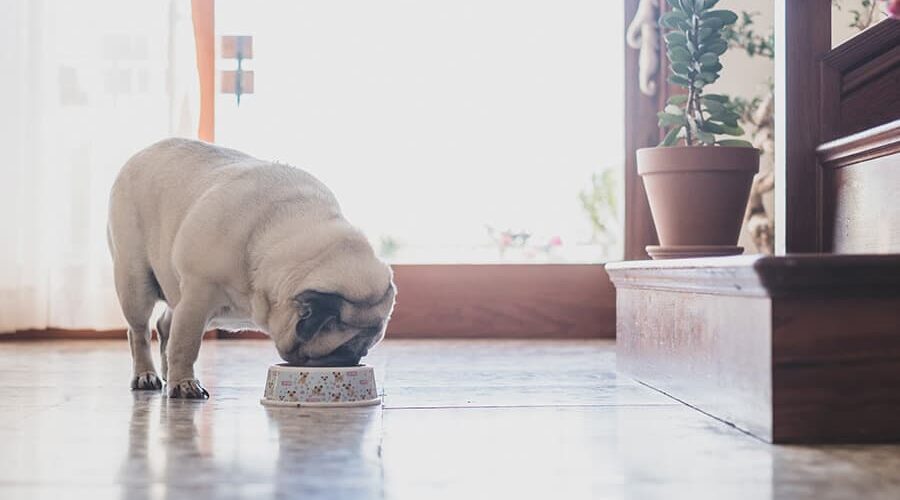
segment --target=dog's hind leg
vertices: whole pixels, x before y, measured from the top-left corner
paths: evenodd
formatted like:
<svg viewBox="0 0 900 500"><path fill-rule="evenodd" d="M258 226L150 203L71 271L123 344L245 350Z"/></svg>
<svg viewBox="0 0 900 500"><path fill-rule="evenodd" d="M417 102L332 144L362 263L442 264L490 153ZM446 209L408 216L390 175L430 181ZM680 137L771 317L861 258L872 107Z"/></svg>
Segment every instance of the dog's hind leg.
<svg viewBox="0 0 900 500"><path fill-rule="evenodd" d="M162 389L162 383L154 367L150 348L151 332L149 326L150 317L156 302L160 300L159 291L159 286L150 268L141 266L139 268L123 269L118 266L115 269L115 283L122 310L128 325L128 336L133 362L133 376L130 387L134 390L158 390Z"/></svg>

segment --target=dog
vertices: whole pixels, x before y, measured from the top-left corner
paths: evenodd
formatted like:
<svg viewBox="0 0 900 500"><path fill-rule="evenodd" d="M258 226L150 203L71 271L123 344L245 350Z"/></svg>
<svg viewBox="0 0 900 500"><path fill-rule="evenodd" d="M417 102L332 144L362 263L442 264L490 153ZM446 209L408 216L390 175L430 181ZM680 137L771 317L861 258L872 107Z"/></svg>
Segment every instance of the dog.
<svg viewBox="0 0 900 500"><path fill-rule="evenodd" d="M347 222L333 193L314 176L296 167L259 160L242 152L194 140L165 139L135 154L122 168L111 189L107 232L117 294L126 321L133 363L132 390L160 390L165 380L169 397L203 399L210 396L193 372L204 332L210 329L266 331L273 339L280 356L290 364L309 366L353 366L382 339L395 303L396 289L390 267L379 259L363 234ZM156 326L160 341L162 381L154 367L150 349L152 311L160 300L167 305Z"/></svg>

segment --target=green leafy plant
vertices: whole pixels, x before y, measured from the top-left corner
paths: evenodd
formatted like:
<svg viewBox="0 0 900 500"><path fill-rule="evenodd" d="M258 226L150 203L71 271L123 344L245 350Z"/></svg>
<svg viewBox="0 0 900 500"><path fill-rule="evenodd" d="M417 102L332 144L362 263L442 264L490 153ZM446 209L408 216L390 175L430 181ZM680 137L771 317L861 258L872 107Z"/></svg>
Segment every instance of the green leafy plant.
<svg viewBox="0 0 900 500"><path fill-rule="evenodd" d="M857 3L859 7L847 9L853 17L853 21L847 26L862 31L866 29L879 20L880 14L877 8L878 4L877 0L862 0L850 3ZM832 5L838 10L843 10L843 0L832 0Z"/></svg>
<svg viewBox="0 0 900 500"><path fill-rule="evenodd" d="M590 188L581 190L578 196L583 210L589 219L592 227L592 241L597 242L614 243L618 232L618 192L619 184L616 173L618 169L608 168L601 172L592 174Z"/></svg>
<svg viewBox="0 0 900 500"><path fill-rule="evenodd" d="M718 135L743 136L744 130L737 124L740 116L728 96L717 94L704 94L704 88L717 80L722 67L719 58L728 48L728 43L724 37L726 27L734 24L738 19L737 13L727 10L713 10L719 0L667 0L672 10L660 17L660 24L669 30L665 36L671 73L667 81L687 89L687 93L670 97L664 110L658 114L660 127L668 130L660 146L672 146L682 139L686 145L711 145L753 147L749 142L735 139L718 139Z"/></svg>
<svg viewBox="0 0 900 500"><path fill-rule="evenodd" d="M736 47L745 50L748 56L761 56L770 59L774 59L774 34L771 30L766 34L760 34L756 29L756 22L757 12L752 12L742 11L739 20L732 25L726 25L723 30L723 38L729 43L729 47Z"/></svg>
<svg viewBox="0 0 900 500"><path fill-rule="evenodd" d="M732 109L740 115L738 123L748 131L754 145L764 151L772 151L774 136L774 118L773 113L774 91L774 82L770 78L762 95L758 95L749 99L739 96L731 97ZM757 20L758 12L741 11L738 23L724 27L723 36L729 45L729 49L741 49L750 57L760 57L773 61L775 56L774 45L774 35L770 27L767 33L761 33L758 29Z"/></svg>

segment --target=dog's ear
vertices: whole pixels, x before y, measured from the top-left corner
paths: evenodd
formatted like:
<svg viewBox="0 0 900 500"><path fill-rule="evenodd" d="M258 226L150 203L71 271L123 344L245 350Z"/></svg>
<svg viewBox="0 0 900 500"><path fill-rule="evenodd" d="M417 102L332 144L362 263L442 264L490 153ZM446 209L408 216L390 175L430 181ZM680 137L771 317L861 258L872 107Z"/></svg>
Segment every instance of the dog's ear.
<svg viewBox="0 0 900 500"><path fill-rule="evenodd" d="M305 342L313 338L326 325L331 321L340 321L340 308L345 299L337 294L308 290L296 296L294 300L300 317L296 327L296 333L300 342Z"/></svg>

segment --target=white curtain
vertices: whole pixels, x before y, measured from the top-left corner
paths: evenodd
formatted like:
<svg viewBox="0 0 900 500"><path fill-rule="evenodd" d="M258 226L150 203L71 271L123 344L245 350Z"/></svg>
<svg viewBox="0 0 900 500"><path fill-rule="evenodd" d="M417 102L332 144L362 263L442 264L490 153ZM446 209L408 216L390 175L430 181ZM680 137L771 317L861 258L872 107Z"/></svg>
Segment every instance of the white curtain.
<svg viewBox="0 0 900 500"><path fill-rule="evenodd" d="M137 150L161 138L174 135L190 137L196 134L199 98L190 0L153 1L139 0L0 0L0 148L0 322L0 332L42 328L111 329L125 326L115 294L105 235L108 193L119 167Z"/></svg>

